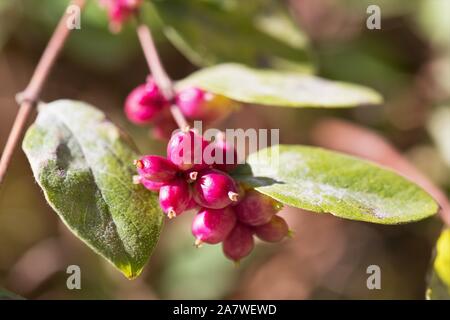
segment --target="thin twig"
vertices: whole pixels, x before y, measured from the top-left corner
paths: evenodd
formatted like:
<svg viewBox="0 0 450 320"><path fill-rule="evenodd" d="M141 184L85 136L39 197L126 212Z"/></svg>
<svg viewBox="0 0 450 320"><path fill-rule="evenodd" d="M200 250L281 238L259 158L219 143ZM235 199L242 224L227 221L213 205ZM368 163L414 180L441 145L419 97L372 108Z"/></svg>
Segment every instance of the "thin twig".
<svg viewBox="0 0 450 320"><path fill-rule="evenodd" d="M141 23L137 28L137 32L147 63L155 81L162 91L165 98L172 103L170 110L173 117L180 129L184 129L188 127L188 123L184 116L176 104L173 103L175 94L172 81L166 72L162 64L159 56L150 30L148 26Z"/></svg>
<svg viewBox="0 0 450 320"><path fill-rule="evenodd" d="M3 181L15 150L23 134L29 117L37 102L44 84L54 63L71 31L67 26L66 22L69 17L65 12L53 34L38 64L26 89L16 97L20 102L20 107L11 130L0 160L0 185ZM75 5L82 9L86 0L73 0L70 5Z"/></svg>

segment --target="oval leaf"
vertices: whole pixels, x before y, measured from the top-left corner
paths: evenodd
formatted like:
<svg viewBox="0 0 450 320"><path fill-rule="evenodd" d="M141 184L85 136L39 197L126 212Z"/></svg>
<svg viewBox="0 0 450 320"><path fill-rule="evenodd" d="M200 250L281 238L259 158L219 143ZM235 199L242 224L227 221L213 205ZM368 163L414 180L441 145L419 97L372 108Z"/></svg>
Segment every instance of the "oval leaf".
<svg viewBox="0 0 450 320"><path fill-rule="evenodd" d="M42 189L49 204L58 214L71 231L130 278L138 277L158 240L163 218L155 195L149 192L141 186L132 184L132 177L135 172L133 161L138 155L134 146L126 136L97 109L82 102L61 100L40 106L40 111L36 121L27 132L23 144L23 148L29 160L36 180Z"/></svg>
<svg viewBox="0 0 450 320"><path fill-rule="evenodd" d="M253 69L237 64L224 64L204 69L194 73L179 84L181 86L193 85L238 101L255 104L288 107L322 107L326 108L353 107L360 105L379 104L383 101L382 97L374 90L358 85L326 80L315 76L299 73L293 73L269 70L261 70Z"/></svg>
<svg viewBox="0 0 450 320"><path fill-rule="evenodd" d="M236 178L253 186L259 191L287 205L321 213L330 213L336 216L348 219L384 224L395 224L416 221L434 215L438 210L438 205L428 194L419 187L391 171L384 169L366 161L342 154L313 147L280 145L251 154L248 159L248 173L236 172Z"/></svg>
<svg viewBox="0 0 450 320"><path fill-rule="evenodd" d="M445 229L441 234L437 242L436 247L436 256L433 267L432 272L430 276L429 287L427 293L427 298L435 300L450 300L450 229Z"/></svg>

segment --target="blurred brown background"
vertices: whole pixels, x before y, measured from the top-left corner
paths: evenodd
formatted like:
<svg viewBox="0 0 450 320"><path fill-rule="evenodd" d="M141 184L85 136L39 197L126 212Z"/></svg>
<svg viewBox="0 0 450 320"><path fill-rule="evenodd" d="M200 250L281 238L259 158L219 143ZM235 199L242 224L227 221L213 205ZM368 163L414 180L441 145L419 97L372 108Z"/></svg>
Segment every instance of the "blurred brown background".
<svg viewBox="0 0 450 320"><path fill-rule="evenodd" d="M402 226L385 226L361 223L289 208L282 211L295 233L294 238L275 245L258 244L256 252L238 268L223 257L220 246L208 246L195 250L189 226L191 217L181 217L165 225L161 240L143 275L134 281L128 281L69 232L46 203L22 151L18 150L0 192L0 286L30 299L162 299L169 298L192 299L236 298L243 299L390 299L420 299L424 298L426 273L441 223L437 217ZM338 118L366 127L384 136L437 185L450 191L450 174L427 132L427 120L437 106L450 106L450 30L447 0L398 0L380 1L314 0L285 1L296 22L309 38L318 74L324 77L368 85L380 91L386 98L385 106L343 110L276 109L246 106L222 123L221 127L280 128L281 143L326 144L331 148L341 142L332 140L346 126L320 128L323 119ZM119 35L109 34L105 15L92 0L79 32L75 31L63 55L55 67L42 95L44 101L66 98L82 100L99 107L134 137L143 153L163 153L164 142L152 141L147 128L138 128L128 123L122 112L122 103L128 92L146 78L147 70L132 28L127 28ZM25 88L46 43L67 2L58 0L0 0L0 147L4 145L17 110L14 95ZM156 22L154 26L163 59L173 79L182 78L197 68L166 40ZM82 291L66 289L66 267L72 264L80 265L82 273ZM369 4L380 5L382 17L382 30L366 29L366 9ZM382 290L368 290L366 268L373 264L380 265L382 273ZM354 135L347 142L350 149L368 147L363 135Z"/></svg>

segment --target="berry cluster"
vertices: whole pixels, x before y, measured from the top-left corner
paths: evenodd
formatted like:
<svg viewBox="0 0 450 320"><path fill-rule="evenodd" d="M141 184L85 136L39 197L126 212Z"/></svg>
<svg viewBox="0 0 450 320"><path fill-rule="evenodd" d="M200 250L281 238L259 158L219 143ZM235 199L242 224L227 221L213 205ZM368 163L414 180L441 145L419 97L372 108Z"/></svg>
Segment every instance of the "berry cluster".
<svg viewBox="0 0 450 320"><path fill-rule="evenodd" d="M170 139L167 149L167 158L153 155L144 156L135 162L137 169L136 183L140 183L152 191L159 191L159 200L161 208L170 219L189 211L197 212L192 224L192 232L195 238L195 245L199 246L204 243L211 244L217 244L222 242L225 255L231 260L238 261L249 254L254 246L254 234L263 241L274 242L282 240L288 233L288 227L284 219L276 215L281 207L278 202L252 189L245 190L243 186L235 181L228 173L237 166L237 154L235 149L222 138L218 138L212 142L208 142L194 130L177 131ZM232 164L227 161L216 161L212 163L204 155L205 148L211 148L215 159L233 159Z"/></svg>
<svg viewBox="0 0 450 320"><path fill-rule="evenodd" d="M249 254L254 248L254 235L266 242L278 242L288 235L289 231L286 221L275 214L282 208L278 202L252 189L246 189L232 178L228 173L237 167L238 162L237 151L220 135L211 143L194 130L179 131L173 134L177 126L171 115L170 108L172 104L177 105L182 114L189 120L201 120L207 125L220 120L227 116L235 107L235 103L228 98L210 93L195 87L187 87L176 92L174 99L168 100L150 75L146 82L133 89L126 99L124 107L125 114L130 121L139 125L153 124L153 137L163 139L170 138L167 148L167 158L153 155L144 156L135 162L138 174L133 181L154 192L159 192L159 202L162 209L170 219L189 211L197 212L192 224L192 232L195 238L195 245L222 243L225 256L237 262ZM137 13L143 0L100 0L108 12L111 31L120 31L123 23ZM204 156L206 148L209 148L210 160Z"/></svg>
<svg viewBox="0 0 450 320"><path fill-rule="evenodd" d="M213 94L194 87L188 87L177 92L173 102L169 101L165 98L153 79L149 76L146 83L140 85L131 91L126 99L124 108L127 118L132 122L139 125L153 124L153 128L152 132L154 137L160 139L168 139L177 126L170 114L169 107L171 103L176 103L184 116L189 120L200 120L209 123L222 119L228 115L234 108L233 102L225 97Z"/></svg>

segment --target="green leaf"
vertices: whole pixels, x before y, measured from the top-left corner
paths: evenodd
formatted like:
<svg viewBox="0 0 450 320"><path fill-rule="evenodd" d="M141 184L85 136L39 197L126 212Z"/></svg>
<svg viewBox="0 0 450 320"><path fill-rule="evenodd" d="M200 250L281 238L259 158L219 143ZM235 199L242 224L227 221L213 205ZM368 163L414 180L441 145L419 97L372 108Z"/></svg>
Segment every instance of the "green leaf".
<svg viewBox="0 0 450 320"><path fill-rule="evenodd" d="M436 249L436 257L434 263L433 268L430 279L429 286L427 293L427 299L440 300L444 299L446 300L450 300L450 229L445 229L441 234L437 242Z"/></svg>
<svg viewBox="0 0 450 320"><path fill-rule="evenodd" d="M278 0L227 0L223 1L211 0L160 0L152 1L164 24L164 33L174 45L194 63L200 66L205 66L225 62L238 62L256 66L267 65L274 67L294 66L303 71L311 71L307 40L305 36L289 17L282 2Z"/></svg>
<svg viewBox="0 0 450 320"><path fill-rule="evenodd" d="M280 145L258 151L250 155L247 160L248 166L243 168L232 174L238 179L253 186L259 191L287 205L320 213L330 213L336 216L348 219L383 224L397 224L420 220L433 215L438 211L438 204L423 190L411 182L389 170L379 167L372 163L342 154L313 147Z"/></svg>
<svg viewBox="0 0 450 320"><path fill-rule="evenodd" d="M152 252L158 240L163 219L155 194L147 191L140 185L132 184L132 177L135 172L133 161L138 155L133 143L114 124L107 120L102 112L91 106L81 102L66 100L60 100L41 106L37 119L27 132L23 144L23 148L29 160L36 180L42 189L48 202L74 234L114 265L130 279L139 275Z"/></svg>
<svg viewBox="0 0 450 320"><path fill-rule="evenodd" d="M382 103L383 99L376 91L362 86L326 80L308 74L282 72L270 70L261 70L253 69L237 64L222 64L196 72L179 83L180 87L194 85L217 94L223 95L236 101L255 104L288 107L324 107L328 108L351 107L361 105Z"/></svg>

